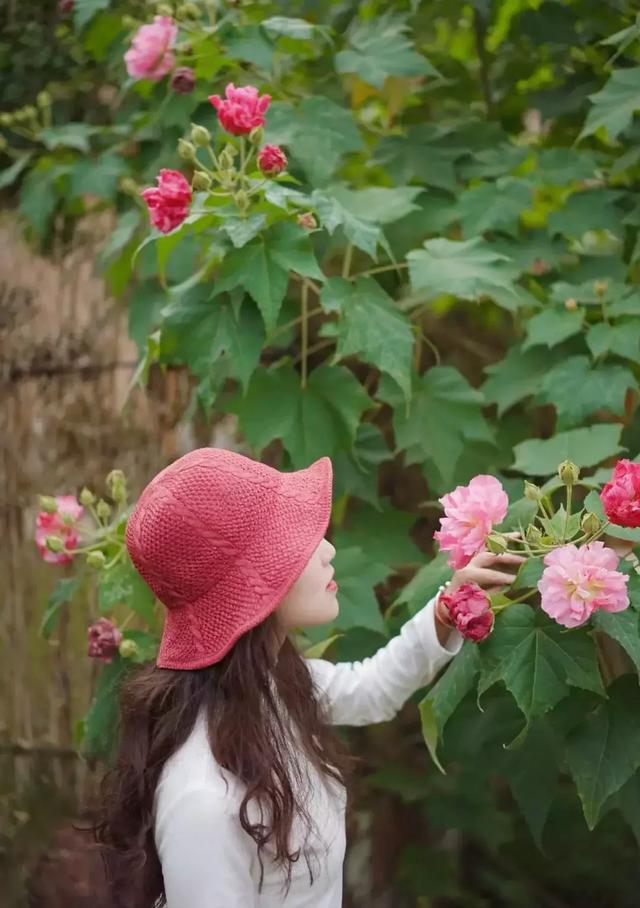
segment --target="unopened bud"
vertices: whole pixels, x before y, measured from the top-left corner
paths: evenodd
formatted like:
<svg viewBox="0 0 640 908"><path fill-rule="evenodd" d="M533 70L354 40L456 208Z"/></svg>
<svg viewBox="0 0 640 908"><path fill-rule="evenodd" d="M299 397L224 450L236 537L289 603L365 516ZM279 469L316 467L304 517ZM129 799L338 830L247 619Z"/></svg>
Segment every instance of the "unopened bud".
<svg viewBox="0 0 640 908"><path fill-rule="evenodd" d="M535 545L539 544L542 540L542 534L540 530L536 526L532 524L527 529L525 532L525 537L526 541L530 543Z"/></svg>
<svg viewBox="0 0 640 908"><path fill-rule="evenodd" d="M586 512L583 517L581 523L581 528L584 534L593 535L601 528L601 521L595 513L591 512Z"/></svg>
<svg viewBox="0 0 640 908"><path fill-rule="evenodd" d="M200 18L200 11L197 5L193 3L185 3L178 7L176 15L180 19L196 19Z"/></svg>
<svg viewBox="0 0 640 908"><path fill-rule="evenodd" d="M108 519L111 514L111 507L104 499L100 499L96 506L96 513L100 519Z"/></svg>
<svg viewBox="0 0 640 908"><path fill-rule="evenodd" d="M193 144L182 138L178 140L178 153L179 157L186 161L191 162L195 161L196 157L196 150Z"/></svg>
<svg viewBox="0 0 640 908"><path fill-rule="evenodd" d="M499 534L491 533L486 540L486 547L492 554L501 554L505 552L508 546L507 540Z"/></svg>
<svg viewBox="0 0 640 908"><path fill-rule="evenodd" d="M596 280L593 285L594 291L598 296L603 296L606 292L608 288L609 284L607 280Z"/></svg>
<svg viewBox="0 0 640 908"><path fill-rule="evenodd" d="M24 109L26 117L30 119L36 119L38 115L38 112L35 106L31 105L27 105Z"/></svg>
<svg viewBox="0 0 640 908"><path fill-rule="evenodd" d="M2 112L0 115L0 125L5 126L10 126L13 122L13 114L6 112Z"/></svg>
<svg viewBox="0 0 640 908"><path fill-rule="evenodd" d="M243 211L248 207L249 199L246 192L242 189L234 194L233 198L238 208Z"/></svg>
<svg viewBox="0 0 640 908"><path fill-rule="evenodd" d="M575 311L577 308L577 302L575 298L571 297L566 299L564 304L567 311Z"/></svg>
<svg viewBox="0 0 640 908"><path fill-rule="evenodd" d="M114 501L119 502L126 500L126 481L124 473L119 469L115 469L110 471L106 478L107 487L109 488L110 494Z"/></svg>
<svg viewBox="0 0 640 908"><path fill-rule="evenodd" d="M124 658L130 658L136 655L139 651L138 643L131 639L127 638L122 640L118 648L119 654Z"/></svg>
<svg viewBox="0 0 640 908"><path fill-rule="evenodd" d="M52 514L57 512L58 506L55 498L51 496L44 496L40 495L39 498L39 506L41 510L47 513Z"/></svg>
<svg viewBox="0 0 640 908"><path fill-rule="evenodd" d="M6 151L9 146L8 142L4 136L0 136L0 151Z"/></svg>
<svg viewBox="0 0 640 908"><path fill-rule="evenodd" d="M211 141L211 136L209 130L202 126L197 124L192 124L191 133L191 140L196 146L203 147L209 146Z"/></svg>
<svg viewBox="0 0 640 908"><path fill-rule="evenodd" d="M264 128L261 126L257 126L252 129L249 134L249 140L253 145L258 146L262 144L264 136Z"/></svg>
<svg viewBox="0 0 640 908"><path fill-rule="evenodd" d="M535 501L540 501L542 497L542 492L540 488L536 485L525 479L524 484L524 497L530 500Z"/></svg>
<svg viewBox="0 0 640 908"><path fill-rule="evenodd" d="M192 181L192 186L195 191L205 191L210 188L212 181L208 174L202 171L196 171L193 176Z"/></svg>
<svg viewBox="0 0 640 908"><path fill-rule="evenodd" d="M139 20L130 15L126 14L122 16L121 22L124 28L129 29L137 29L141 24Z"/></svg>
<svg viewBox="0 0 640 908"><path fill-rule="evenodd" d="M80 503L85 507L89 507L95 503L96 499L95 495L87 488L85 486L80 493L79 498Z"/></svg>
<svg viewBox="0 0 640 908"><path fill-rule="evenodd" d="M172 17L173 15L173 10L172 6L166 3L159 3L156 7L156 11L158 15Z"/></svg>
<svg viewBox="0 0 640 908"><path fill-rule="evenodd" d="M123 177L119 182L119 187L122 192L132 195L136 197L139 195L139 186L133 178L129 177Z"/></svg>
<svg viewBox="0 0 640 908"><path fill-rule="evenodd" d="M310 230L314 230L317 226L317 222L315 217L312 212L305 212L298 215L297 220L298 224L305 229Z"/></svg>
<svg viewBox="0 0 640 908"><path fill-rule="evenodd" d="M558 468L558 474L563 483L568 486L572 486L579 479L580 471L577 465L568 460L561 463Z"/></svg>
<svg viewBox="0 0 640 908"><path fill-rule="evenodd" d="M39 107L43 108L47 108L51 106L51 96L48 91L45 90L38 92L36 100Z"/></svg>
<svg viewBox="0 0 640 908"><path fill-rule="evenodd" d="M98 550L93 551L89 552L86 559L86 563L91 567L98 569L102 568L106 562L106 557L102 551Z"/></svg>
<svg viewBox="0 0 640 908"><path fill-rule="evenodd" d="M45 544L47 548L52 552L57 553L63 552L65 548L63 540L59 537L54 535L48 535L45 540Z"/></svg>

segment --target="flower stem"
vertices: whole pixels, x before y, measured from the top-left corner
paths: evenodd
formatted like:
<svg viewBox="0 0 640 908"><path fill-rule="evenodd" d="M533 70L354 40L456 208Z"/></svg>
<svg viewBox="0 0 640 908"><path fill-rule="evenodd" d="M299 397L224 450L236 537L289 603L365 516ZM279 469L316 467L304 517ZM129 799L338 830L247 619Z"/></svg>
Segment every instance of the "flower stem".
<svg viewBox="0 0 640 908"><path fill-rule="evenodd" d="M393 270L400 270L408 267L408 263L404 262L399 263L395 263L377 267L363 271L355 275L354 278L359 277L368 277L372 275Z"/></svg>
<svg viewBox="0 0 640 908"><path fill-rule="evenodd" d="M301 292L301 343L302 347L301 352L301 387L305 389L307 380L307 366L308 344L308 293L309 287L306 281L303 281Z"/></svg>
<svg viewBox="0 0 640 908"><path fill-rule="evenodd" d="M349 278L349 275L351 267L353 252L353 244L349 243L346 248L343 262L342 271L342 278Z"/></svg>
<svg viewBox="0 0 640 908"><path fill-rule="evenodd" d="M572 497L572 485L567 485L566 490L566 510L562 538L562 542L565 542L567 534L569 517L571 513Z"/></svg>

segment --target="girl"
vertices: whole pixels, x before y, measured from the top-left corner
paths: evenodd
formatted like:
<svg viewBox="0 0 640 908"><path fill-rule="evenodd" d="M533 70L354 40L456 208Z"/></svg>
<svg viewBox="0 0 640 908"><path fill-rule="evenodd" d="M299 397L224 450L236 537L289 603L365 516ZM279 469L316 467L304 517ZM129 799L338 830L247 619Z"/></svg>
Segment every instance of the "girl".
<svg viewBox="0 0 640 908"><path fill-rule="evenodd" d="M345 833L345 783L352 763L331 726L368 724L391 719L414 691L430 682L464 642L437 608L441 589L376 656L356 662L334 664L321 659L303 659L287 636L290 629L332 622L339 613L338 592L331 564L336 549L325 537L331 511L332 462L325 456L306 469L285 473L231 451L203 447L184 456L159 473L144 490L128 522L125 541L133 563L167 610L156 664L141 667L122 686L119 758L103 782L104 801L96 832L102 847L113 904L129 908L276 908L341 908ZM482 553L448 582L450 590L471 580L492 591L511 583L514 577L492 565L521 562L518 556Z"/></svg>

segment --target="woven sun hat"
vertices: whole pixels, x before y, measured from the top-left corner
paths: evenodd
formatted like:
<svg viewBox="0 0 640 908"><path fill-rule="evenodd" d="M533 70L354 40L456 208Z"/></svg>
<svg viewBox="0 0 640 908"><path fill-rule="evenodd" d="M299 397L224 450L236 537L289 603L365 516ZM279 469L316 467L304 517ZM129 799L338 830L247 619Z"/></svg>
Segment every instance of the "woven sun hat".
<svg viewBox="0 0 640 908"><path fill-rule="evenodd" d="M145 487L126 525L126 545L134 565L166 609L163 632L156 663L161 668L194 669L211 665L223 658L242 634L261 622L277 607L301 573L326 532L332 510L332 466L329 457L320 458L306 468L291 472L280 471L236 452L206 446L189 452L158 473Z"/></svg>

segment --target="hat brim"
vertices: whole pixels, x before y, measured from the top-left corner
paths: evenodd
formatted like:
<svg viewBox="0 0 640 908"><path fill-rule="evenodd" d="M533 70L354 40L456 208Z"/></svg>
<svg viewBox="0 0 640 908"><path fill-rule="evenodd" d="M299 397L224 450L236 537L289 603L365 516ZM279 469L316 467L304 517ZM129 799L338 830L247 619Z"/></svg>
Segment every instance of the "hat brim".
<svg viewBox="0 0 640 908"><path fill-rule="evenodd" d="M220 582L185 608L168 609L156 662L157 667L176 669L198 669L214 664L224 657L243 634L260 623L275 610L297 580L326 532L331 517L333 472L330 457L322 457L306 468L288 473L279 473L281 478L274 494L274 506L268 520L249 548ZM232 621L219 619L229 602L239 603Z"/></svg>

